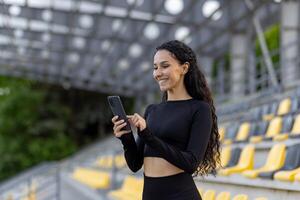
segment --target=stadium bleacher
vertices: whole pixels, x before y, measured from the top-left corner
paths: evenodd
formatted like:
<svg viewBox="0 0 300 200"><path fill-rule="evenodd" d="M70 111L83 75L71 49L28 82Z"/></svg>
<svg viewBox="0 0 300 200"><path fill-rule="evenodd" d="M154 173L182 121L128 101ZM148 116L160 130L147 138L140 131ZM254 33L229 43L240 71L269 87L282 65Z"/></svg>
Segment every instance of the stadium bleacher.
<svg viewBox="0 0 300 200"><path fill-rule="evenodd" d="M231 121L221 115L219 119L226 119L225 121L220 120L219 126L221 137L221 164L218 168L216 177L209 175L205 177L196 177L195 180L197 187L204 200L230 200L234 199L269 200L275 200L282 196L288 200L293 200L298 198L300 194L300 136L300 120L299 97L287 97L282 94L282 98L277 98L278 105L276 109L265 111L265 108L274 106L274 100L270 98L269 103L248 107L250 112L245 112L246 107L240 107L243 111L237 111L237 115L241 116L240 112L244 112L244 117L240 117L240 121L234 120ZM114 138L109 138L107 141L93 149L73 157L66 160L60 175L62 188L67 185L77 189L71 198L84 199L93 199L128 200L141 199L143 185L142 170L134 174L128 168L125 161L119 141ZM42 180L35 179L34 184L27 188L23 195L22 199L27 200L36 200L40 198L42 193L40 192ZM4 200L19 198L16 192L7 192L2 196ZM260 136L260 140L254 142L252 138ZM60 196L66 197L62 189ZM67 192L69 197L74 192ZM225 115L232 115L235 113L230 112Z"/></svg>

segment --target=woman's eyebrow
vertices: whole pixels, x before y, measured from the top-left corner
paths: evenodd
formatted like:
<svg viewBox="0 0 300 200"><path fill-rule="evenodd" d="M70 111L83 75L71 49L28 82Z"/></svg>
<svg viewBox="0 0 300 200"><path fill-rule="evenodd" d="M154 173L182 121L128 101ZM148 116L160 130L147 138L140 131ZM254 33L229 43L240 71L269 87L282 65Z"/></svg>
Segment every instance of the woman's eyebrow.
<svg viewBox="0 0 300 200"><path fill-rule="evenodd" d="M161 61L160 64L164 64L169 62L168 61ZM154 67L155 66L158 64L154 63Z"/></svg>

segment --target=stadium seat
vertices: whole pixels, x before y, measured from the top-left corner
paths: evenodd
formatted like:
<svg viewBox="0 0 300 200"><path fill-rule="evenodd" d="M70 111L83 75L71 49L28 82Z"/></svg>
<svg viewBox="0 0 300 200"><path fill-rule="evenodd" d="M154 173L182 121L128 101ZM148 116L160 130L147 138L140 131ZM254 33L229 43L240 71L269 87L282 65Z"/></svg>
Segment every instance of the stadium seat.
<svg viewBox="0 0 300 200"><path fill-rule="evenodd" d="M115 163L115 166L120 169L121 168L125 167L126 165L126 161L123 154L117 154L119 155L115 155L114 159Z"/></svg>
<svg viewBox="0 0 300 200"><path fill-rule="evenodd" d="M252 108L251 107L250 114L250 118L252 121L256 121L261 119L261 117L262 107L260 106Z"/></svg>
<svg viewBox="0 0 300 200"><path fill-rule="evenodd" d="M277 135L281 132L282 126L282 118L280 117L274 117L276 118L272 119L264 136L262 135L256 136L252 136L250 140L251 143L256 143L260 142L264 139L272 139L273 136Z"/></svg>
<svg viewBox="0 0 300 200"><path fill-rule="evenodd" d="M294 118L292 115L285 115L287 116L283 117L283 124L282 129L280 134L276 135L273 137L273 141L281 141L287 139L287 137L286 136L282 136L282 135L286 135L291 132L293 126Z"/></svg>
<svg viewBox="0 0 300 200"><path fill-rule="evenodd" d="M230 192L220 192L217 196L215 200L230 200Z"/></svg>
<svg viewBox="0 0 300 200"><path fill-rule="evenodd" d="M279 107L277 111L277 115L280 116L281 116L285 115L289 113L291 109L291 105L292 101L290 97L288 97L284 99L280 102Z"/></svg>
<svg viewBox="0 0 300 200"><path fill-rule="evenodd" d="M253 169L254 161L254 152L255 150L254 145L247 145L242 151L239 159L238 164L232 167L227 168L219 170L218 173L220 175L227 176L234 173L240 173L246 170L248 170Z"/></svg>
<svg viewBox="0 0 300 200"><path fill-rule="evenodd" d="M269 122L265 121L260 121L256 123L254 131L251 130L249 135L249 139L250 143L252 139L253 140L252 138L257 138L255 137L264 135L269 125Z"/></svg>
<svg viewBox="0 0 300 200"><path fill-rule="evenodd" d="M240 155L241 152L241 148L237 147L233 148L231 148L230 154L230 158L226 166L226 167L230 167L235 166L238 162Z"/></svg>
<svg viewBox="0 0 300 200"><path fill-rule="evenodd" d="M99 189L105 189L109 188L110 184L110 175L108 172L104 172L92 169L80 167L79 167L75 169L72 175L73 178L79 182L83 183L83 184L87 185L92 188Z"/></svg>
<svg viewBox="0 0 300 200"><path fill-rule="evenodd" d="M221 168L226 167L229 162L230 158L231 150L231 146L222 146L221 153L220 151L220 156L221 166L216 167L218 168Z"/></svg>
<svg viewBox="0 0 300 200"><path fill-rule="evenodd" d="M274 174L280 171L283 171L292 170L298 167L300 167L300 143L296 144L289 146L287 150L285 162L283 167L277 170L273 171L260 173L259 176L260 177L262 178L273 179Z"/></svg>
<svg viewBox="0 0 300 200"><path fill-rule="evenodd" d="M296 115L296 116L293 128L289 136L291 138L299 138L300 136L300 114Z"/></svg>
<svg viewBox="0 0 300 200"><path fill-rule="evenodd" d="M20 200L37 200L36 190L37 186L37 184L34 180L34 182L32 182L29 189L28 189L26 197L25 197ZM13 200L12 196L11 197Z"/></svg>
<svg viewBox="0 0 300 200"><path fill-rule="evenodd" d="M241 124L238 130L235 140L237 142L245 141L248 137L250 129L250 127L251 127L249 122L245 122Z"/></svg>
<svg viewBox="0 0 300 200"><path fill-rule="evenodd" d="M294 181L296 174L300 172L300 143L292 146L289 148L293 147L294 152L295 151L291 158L287 158L287 161L290 162L290 165L284 169L281 170L274 174L274 179L284 181Z"/></svg>
<svg viewBox="0 0 300 200"><path fill-rule="evenodd" d="M238 125L240 124L232 124L231 126L227 128L227 132L224 139L223 144L227 145L232 143L232 142L236 136L238 128L240 127Z"/></svg>
<svg viewBox="0 0 300 200"><path fill-rule="evenodd" d="M206 190L203 195L203 200L215 200L216 192L217 191L211 190Z"/></svg>
<svg viewBox="0 0 300 200"><path fill-rule="evenodd" d="M115 164L115 167L120 168L124 167L126 166L126 162L123 154L118 154L116 155L105 155L98 158L95 163L95 166L98 167L106 169L111 169Z"/></svg>
<svg viewBox="0 0 300 200"><path fill-rule="evenodd" d="M298 97L293 97L292 99L291 108L290 114L291 112L291 114L295 114L295 113L299 112L299 107L300 105Z"/></svg>
<svg viewBox="0 0 300 200"><path fill-rule="evenodd" d="M269 121L273 119L276 114L276 113L278 106L278 102L275 102L271 103L265 104L267 105L263 108L266 110L263 110L263 114L262 119L265 121Z"/></svg>
<svg viewBox="0 0 300 200"><path fill-rule="evenodd" d="M300 173L300 167L293 170L285 171L280 171L274 174L274 179L284 181L289 181L291 182L295 180L295 176L299 173Z"/></svg>
<svg viewBox="0 0 300 200"><path fill-rule="evenodd" d="M220 143L221 141L222 143L225 137L226 132L226 128L222 126L219 127Z"/></svg>
<svg viewBox="0 0 300 200"><path fill-rule="evenodd" d="M285 160L286 148L285 144L275 144L271 149L268 155L266 163L261 167L257 169L249 170L247 170L242 173L245 177L250 178L256 178L260 173L264 172L268 172L276 170L282 167L284 163Z"/></svg>
<svg viewBox="0 0 300 200"><path fill-rule="evenodd" d="M106 168L112 168L113 164L113 155L105 155L103 156L102 156L96 160L96 165L97 167Z"/></svg>
<svg viewBox="0 0 300 200"><path fill-rule="evenodd" d="M234 196L233 200L248 200L248 196L244 194L239 194L235 196Z"/></svg>
<svg viewBox="0 0 300 200"><path fill-rule="evenodd" d="M300 172L296 174L295 177L295 181L300 181Z"/></svg>
<svg viewBox="0 0 300 200"><path fill-rule="evenodd" d="M298 114L297 116L296 114L295 120L294 120L292 129L290 133L291 134L285 133L286 134L281 134L274 136L274 140L279 141L285 140L289 138L289 137L291 138L295 138L300 137L300 114Z"/></svg>
<svg viewBox="0 0 300 200"><path fill-rule="evenodd" d="M30 192L27 196L27 197L21 199L24 200L37 200L36 196L36 192L34 191L30 191Z"/></svg>
<svg viewBox="0 0 300 200"><path fill-rule="evenodd" d="M134 177L135 176L129 176L129 175L125 177L122 185L120 189L114 190L109 192L108 195L112 198L118 200L130 200L134 199L137 200L142 199L143 181L143 179Z"/></svg>
<svg viewBox="0 0 300 200"><path fill-rule="evenodd" d="M275 115L274 113L270 114L264 116L264 120L269 120L273 119L276 115L279 116L285 115L289 113L291 109L291 104L292 102L290 97L288 97L280 101L280 103L278 107L278 109Z"/></svg>

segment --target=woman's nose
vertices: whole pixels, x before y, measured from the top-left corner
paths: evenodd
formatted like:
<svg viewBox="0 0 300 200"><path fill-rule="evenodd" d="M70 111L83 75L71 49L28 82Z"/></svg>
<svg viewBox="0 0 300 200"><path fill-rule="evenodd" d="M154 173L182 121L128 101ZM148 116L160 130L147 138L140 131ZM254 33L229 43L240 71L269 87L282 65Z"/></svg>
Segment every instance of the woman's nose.
<svg viewBox="0 0 300 200"><path fill-rule="evenodd" d="M157 79L162 76L162 72L161 71L157 69L156 72L155 70L153 74L155 79Z"/></svg>

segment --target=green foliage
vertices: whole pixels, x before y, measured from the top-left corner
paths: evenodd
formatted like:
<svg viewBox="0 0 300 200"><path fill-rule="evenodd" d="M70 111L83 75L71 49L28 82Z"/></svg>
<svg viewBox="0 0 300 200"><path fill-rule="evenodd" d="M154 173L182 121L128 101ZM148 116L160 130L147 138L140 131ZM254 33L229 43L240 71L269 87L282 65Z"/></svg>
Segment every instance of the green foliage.
<svg viewBox="0 0 300 200"><path fill-rule="evenodd" d="M0 180L2 180L40 162L48 160L55 160L60 159L74 152L78 148L74 140L65 134L67 121L70 116L70 108L56 102L47 102L47 91L32 88L35 83L23 80L0 77L0 88L6 88L8 92L0 97L0 155L1 159L0 166Z"/></svg>
<svg viewBox="0 0 300 200"><path fill-rule="evenodd" d="M65 90L61 87L34 82L26 80L4 77L0 77L0 155L1 159L0 164L0 181L5 179L27 168L44 161L57 160L65 157L73 153L80 148L111 132L112 128L111 118L112 114L110 110L106 98L108 94L101 94L73 89ZM133 99L121 97L128 114L133 114Z"/></svg>

